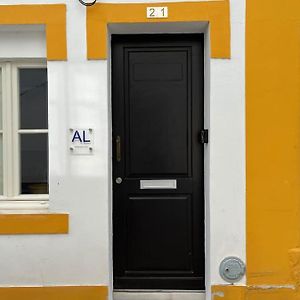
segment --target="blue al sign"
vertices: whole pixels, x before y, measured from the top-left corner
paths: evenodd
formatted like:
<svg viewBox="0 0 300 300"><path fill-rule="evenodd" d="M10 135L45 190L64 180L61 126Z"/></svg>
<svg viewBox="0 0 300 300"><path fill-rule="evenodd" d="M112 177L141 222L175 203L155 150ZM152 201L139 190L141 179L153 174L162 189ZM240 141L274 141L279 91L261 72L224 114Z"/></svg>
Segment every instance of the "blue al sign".
<svg viewBox="0 0 300 300"><path fill-rule="evenodd" d="M78 129L74 130L72 138L72 143L83 144L89 144L91 143L90 134L90 130L82 129Z"/></svg>
<svg viewBox="0 0 300 300"><path fill-rule="evenodd" d="M92 154L93 146L92 148L93 140L93 130L91 129L70 129L70 149L73 154Z"/></svg>

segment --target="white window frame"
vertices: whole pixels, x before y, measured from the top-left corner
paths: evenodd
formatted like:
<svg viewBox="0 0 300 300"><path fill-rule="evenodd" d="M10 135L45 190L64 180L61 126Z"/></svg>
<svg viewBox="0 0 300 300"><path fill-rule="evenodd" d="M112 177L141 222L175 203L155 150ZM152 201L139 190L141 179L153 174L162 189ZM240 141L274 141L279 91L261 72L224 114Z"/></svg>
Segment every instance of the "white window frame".
<svg viewBox="0 0 300 300"><path fill-rule="evenodd" d="M32 60L28 61L10 61L0 62L0 67L2 71L2 115L3 129L0 131L3 135L3 195L0 195L0 208L13 208L18 207L17 202L21 202L20 208L38 208L41 204L44 208L47 204L49 199L49 194L21 194L21 185L20 144L20 135L26 133L34 134L43 133L47 133L49 138L49 129L19 129L20 118L19 85L19 69L28 68L47 68L47 64L43 61ZM49 167L48 169L48 185L49 183ZM49 154L49 146L48 148L48 156ZM17 201L16 204L12 202Z"/></svg>

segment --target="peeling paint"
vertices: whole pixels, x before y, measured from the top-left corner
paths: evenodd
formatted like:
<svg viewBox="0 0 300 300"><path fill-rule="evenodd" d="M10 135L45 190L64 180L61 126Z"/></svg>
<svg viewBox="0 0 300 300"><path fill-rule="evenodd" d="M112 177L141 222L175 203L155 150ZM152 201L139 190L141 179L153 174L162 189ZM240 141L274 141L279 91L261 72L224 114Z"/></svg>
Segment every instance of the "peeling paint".
<svg viewBox="0 0 300 300"><path fill-rule="evenodd" d="M212 299L215 299L215 297L220 297L224 298L225 296L224 292L215 292L213 293L212 294Z"/></svg>
<svg viewBox="0 0 300 300"><path fill-rule="evenodd" d="M212 286L212 300L245 300L247 286L227 285L219 285L217 286ZM251 299L246 299L249 300Z"/></svg>
<svg viewBox="0 0 300 300"><path fill-rule="evenodd" d="M295 281L297 287L300 287L300 248L289 249L289 260L292 270L292 274Z"/></svg>
<svg viewBox="0 0 300 300"><path fill-rule="evenodd" d="M253 286L248 286L248 289L251 290L272 290L283 289L287 289L296 290L296 286L294 285L257 285Z"/></svg>

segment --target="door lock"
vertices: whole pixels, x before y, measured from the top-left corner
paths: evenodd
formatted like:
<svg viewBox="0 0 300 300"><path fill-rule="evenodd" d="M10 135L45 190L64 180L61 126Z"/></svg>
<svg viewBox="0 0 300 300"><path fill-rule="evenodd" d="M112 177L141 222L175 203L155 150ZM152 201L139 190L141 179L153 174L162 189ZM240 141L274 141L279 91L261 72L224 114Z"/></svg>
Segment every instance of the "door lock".
<svg viewBox="0 0 300 300"><path fill-rule="evenodd" d="M208 143L208 130L206 129L204 129L200 131L200 141L203 145L204 144Z"/></svg>
<svg viewBox="0 0 300 300"><path fill-rule="evenodd" d="M119 184L123 183L122 182L122 178L121 177L117 177L116 179L116 183Z"/></svg>

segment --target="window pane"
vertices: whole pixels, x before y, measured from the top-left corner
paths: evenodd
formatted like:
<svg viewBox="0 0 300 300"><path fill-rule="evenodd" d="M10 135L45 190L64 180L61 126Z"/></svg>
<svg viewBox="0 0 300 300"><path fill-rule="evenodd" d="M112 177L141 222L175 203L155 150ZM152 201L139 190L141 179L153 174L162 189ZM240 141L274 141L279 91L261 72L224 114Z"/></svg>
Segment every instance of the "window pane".
<svg viewBox="0 0 300 300"><path fill-rule="evenodd" d="M20 93L20 109L21 129L48 129L48 104L47 81L47 69L19 69Z"/></svg>
<svg viewBox="0 0 300 300"><path fill-rule="evenodd" d="M0 195L3 195L3 135L1 132L0 137ZM2 70L0 67L0 130L2 130Z"/></svg>
<svg viewBox="0 0 300 300"><path fill-rule="evenodd" d="M22 134L21 137L21 194L48 194L48 134Z"/></svg>
<svg viewBox="0 0 300 300"><path fill-rule="evenodd" d="M0 195L3 195L3 134L0 134Z"/></svg>

